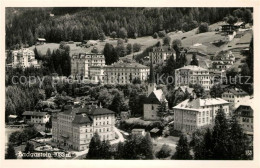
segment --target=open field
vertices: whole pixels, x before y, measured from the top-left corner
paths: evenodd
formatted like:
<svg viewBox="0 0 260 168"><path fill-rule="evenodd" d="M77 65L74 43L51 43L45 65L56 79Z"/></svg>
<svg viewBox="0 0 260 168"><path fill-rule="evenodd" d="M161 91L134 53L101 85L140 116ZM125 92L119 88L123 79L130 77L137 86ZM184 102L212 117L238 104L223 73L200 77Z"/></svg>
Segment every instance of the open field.
<svg viewBox="0 0 260 168"><path fill-rule="evenodd" d="M190 31L182 33L183 32L172 32L168 33L172 40L177 39L181 39L185 37L182 41L184 47L189 47L196 43L200 43L206 46L207 46L207 52L214 52L218 50L219 50L219 48L212 45L210 42L224 38L224 37L214 32L210 32L198 34L196 34L197 30L197 28ZM76 42L73 44L68 44L70 47L71 51L71 55L79 53L90 53L93 48L93 47L97 47L99 51L103 50L106 43L109 43L116 47L117 43L117 39L112 39L108 37L105 41L101 41L97 40L98 44L94 46L92 46L88 48L76 46L76 44L81 42ZM153 45L160 41L162 42L162 39L158 38L159 39L155 39L151 36L147 36L143 37L139 37L135 39L128 39L128 43L134 44L135 43L140 43L142 47L140 52L141 52L148 47ZM56 49L60 46L59 45L58 43L48 43L41 45L37 45L36 48L44 55L46 54L48 48L52 50ZM214 30L213 28L217 27L221 25L221 23L217 23L210 26L210 29ZM131 54L127 56L131 58L134 54ZM30 49L34 49L35 47L36 46L31 46ZM138 53L133 53L136 54Z"/></svg>

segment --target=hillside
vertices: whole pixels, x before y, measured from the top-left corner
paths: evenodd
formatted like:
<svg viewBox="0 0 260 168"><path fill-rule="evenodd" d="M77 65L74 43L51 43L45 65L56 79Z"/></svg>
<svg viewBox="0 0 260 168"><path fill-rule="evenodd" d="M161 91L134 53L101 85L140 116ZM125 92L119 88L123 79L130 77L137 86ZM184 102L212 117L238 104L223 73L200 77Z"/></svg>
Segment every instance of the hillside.
<svg viewBox="0 0 260 168"><path fill-rule="evenodd" d="M90 40L98 40L103 32L107 37L114 31L118 37L125 38L125 37L132 38L136 36L141 37L149 36L161 30L165 30L167 32L172 32L178 30L183 30L186 32L195 28L202 22L206 22L211 24L219 21L232 12L237 8L52 8L12 8L11 12L7 12L6 18L10 16L10 21L6 22L6 44L7 48L18 48L23 44L33 45L38 37L45 38L48 43L58 43L61 41L67 41L71 40L75 41ZM121 29L123 28L126 30L126 34L122 35ZM50 16L50 12L54 14L54 16Z"/></svg>

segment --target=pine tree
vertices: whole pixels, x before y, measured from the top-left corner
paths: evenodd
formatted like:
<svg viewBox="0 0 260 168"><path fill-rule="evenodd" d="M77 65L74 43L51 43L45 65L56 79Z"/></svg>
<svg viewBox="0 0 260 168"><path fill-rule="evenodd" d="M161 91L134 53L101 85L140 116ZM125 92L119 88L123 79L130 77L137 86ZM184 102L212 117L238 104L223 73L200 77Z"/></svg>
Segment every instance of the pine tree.
<svg viewBox="0 0 260 168"><path fill-rule="evenodd" d="M136 137L132 137L126 141L124 145L122 155L122 159L132 159L130 160L138 159L138 148L137 143L138 145Z"/></svg>
<svg viewBox="0 0 260 168"><path fill-rule="evenodd" d="M196 53L193 53L191 63L190 61L190 65L194 65L199 66L199 63L196 57Z"/></svg>
<svg viewBox="0 0 260 168"><path fill-rule="evenodd" d="M154 158L153 145L150 134L148 131L145 136L145 137L142 138L140 147L141 155L142 158L148 160L146 159L151 160Z"/></svg>
<svg viewBox="0 0 260 168"><path fill-rule="evenodd" d="M113 46L114 45L112 45L108 43L106 43L104 48L104 52L105 60L106 65L111 65L113 63L118 61L119 59L119 58Z"/></svg>
<svg viewBox="0 0 260 168"><path fill-rule="evenodd" d="M57 69L57 73L61 76L63 75L62 69L60 64Z"/></svg>
<svg viewBox="0 0 260 168"><path fill-rule="evenodd" d="M194 159L197 160L203 160L204 158L203 148L204 140L204 129L198 129L192 133L192 138L190 143L190 147L192 147L194 155Z"/></svg>
<svg viewBox="0 0 260 168"><path fill-rule="evenodd" d="M5 156L5 159L17 159L17 158L13 145L9 143L8 145L7 152Z"/></svg>
<svg viewBox="0 0 260 168"><path fill-rule="evenodd" d="M110 151L110 147L111 147L108 141L105 140L103 141L102 142L100 150L100 155L101 153L100 158L101 159L111 159L111 155L112 156Z"/></svg>
<svg viewBox="0 0 260 168"><path fill-rule="evenodd" d="M245 151L249 149L249 142L247 137L246 134L244 134L242 129L240 125L239 125L235 116L233 116L231 121L230 130L230 145L231 149L230 154L231 152L231 159L234 160L239 160L246 159L250 158L246 155Z"/></svg>
<svg viewBox="0 0 260 168"><path fill-rule="evenodd" d="M95 132L90 142L89 146L89 150L87 156L86 154L86 159L101 159L103 158L100 158L101 154L101 149L100 151L102 143L99 136L97 132Z"/></svg>
<svg viewBox="0 0 260 168"><path fill-rule="evenodd" d="M192 159L192 156L190 154L190 148L188 143L187 136L183 134L180 137L180 138L176 147L176 151L174 155L173 154L172 159L179 160L188 160Z"/></svg>
<svg viewBox="0 0 260 168"><path fill-rule="evenodd" d="M117 37L117 33L114 31L110 34L111 38L115 39Z"/></svg>
<svg viewBox="0 0 260 168"><path fill-rule="evenodd" d="M212 159L212 150L213 150L212 146L213 142L212 131L208 128L207 127L207 131L204 136L203 144L202 149L203 153L203 157L202 159L208 160Z"/></svg>
<svg viewBox="0 0 260 168"><path fill-rule="evenodd" d="M115 154L115 159L123 159L124 153L124 143L120 141L117 146L117 152Z"/></svg>
<svg viewBox="0 0 260 168"><path fill-rule="evenodd" d="M212 144L213 148L212 153L213 151L213 157L211 158L218 160L225 160L230 159L229 142L229 127L227 119L223 108L221 107L218 111L216 116L215 119L215 124L213 128L212 138L214 136Z"/></svg>
<svg viewBox="0 0 260 168"><path fill-rule="evenodd" d="M167 108L166 110L166 102L164 101L162 101L157 110L157 113L158 117L161 117L159 118L163 117L163 116L166 112Z"/></svg>
<svg viewBox="0 0 260 168"><path fill-rule="evenodd" d="M39 58L39 54L37 48L35 46L34 50L35 58L36 59L38 60Z"/></svg>
<svg viewBox="0 0 260 168"><path fill-rule="evenodd" d="M116 93L114 97L110 106L109 105L109 109L113 111L117 114L119 114L121 110L121 107L123 103L123 97L119 94L121 93Z"/></svg>

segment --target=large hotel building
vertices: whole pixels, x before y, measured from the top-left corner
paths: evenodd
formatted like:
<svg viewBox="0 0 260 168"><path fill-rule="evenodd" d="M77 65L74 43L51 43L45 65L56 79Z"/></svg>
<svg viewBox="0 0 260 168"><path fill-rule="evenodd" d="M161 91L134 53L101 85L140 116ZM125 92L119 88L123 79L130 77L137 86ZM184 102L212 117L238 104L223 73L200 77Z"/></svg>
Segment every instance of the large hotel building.
<svg viewBox="0 0 260 168"><path fill-rule="evenodd" d="M31 50L27 48L23 48L19 50L16 50L12 51L11 58L10 62L12 63L7 64L7 67L11 67L14 68L19 67L23 68L32 67L39 68L40 64L39 66L37 59L36 61L34 51Z"/></svg>
<svg viewBox="0 0 260 168"><path fill-rule="evenodd" d="M90 141L94 133L97 132L102 140L115 140L115 133L114 129L115 123L115 113L105 108L101 108L96 106L86 106L84 107L71 107L53 117L52 122L52 127L53 141L59 145L66 146L75 150L81 151L87 149L89 146Z"/></svg>
<svg viewBox="0 0 260 168"><path fill-rule="evenodd" d="M170 56L176 57L175 51L170 47L172 46L166 45L168 46L164 46L154 47L152 49L150 53L149 51L149 57L153 64L165 64L167 60Z"/></svg>
<svg viewBox="0 0 260 168"><path fill-rule="evenodd" d="M91 54L81 53L77 55L76 54L72 56L71 61L71 75L74 76L80 76L87 77L89 78L91 73L90 72L91 68L97 67L101 68L101 67L105 66L105 58L103 54Z"/></svg>
<svg viewBox="0 0 260 168"><path fill-rule="evenodd" d="M192 65L189 65L175 70L175 86L188 86L191 84L201 84L204 88L206 90L210 90L210 89L212 86L211 75L210 75L208 70L201 67Z"/></svg>
<svg viewBox="0 0 260 168"><path fill-rule="evenodd" d="M113 83L124 84L131 83L135 78L139 78L142 81L144 81L148 79L149 74L150 70L149 67L143 65L135 62L130 63L126 63L122 62L119 61L111 65L105 66L104 69L104 83L115 84Z"/></svg>

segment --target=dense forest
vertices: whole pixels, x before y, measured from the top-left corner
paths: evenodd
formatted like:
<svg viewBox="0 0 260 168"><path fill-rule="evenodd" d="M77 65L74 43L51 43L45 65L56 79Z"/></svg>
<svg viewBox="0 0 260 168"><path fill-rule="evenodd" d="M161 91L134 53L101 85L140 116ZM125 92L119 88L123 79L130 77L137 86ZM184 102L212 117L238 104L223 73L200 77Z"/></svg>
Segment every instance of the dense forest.
<svg viewBox="0 0 260 168"><path fill-rule="evenodd" d="M6 47L9 49L14 47L19 48L22 44L26 44L30 45L34 44L36 39L40 37L46 38L47 42L57 42L70 40L77 41L92 39L99 39L101 35L105 34L107 36L120 34L120 29L125 28L127 32L126 37L130 38L151 35L155 32L163 30L167 32L171 31L180 30L188 31L198 26L201 22L214 23L223 20L223 18L234 13L235 12L243 15L244 11L250 11L249 9L227 8L74 8L68 7L70 8L7 8L6 17ZM49 15L54 13L54 16Z"/></svg>

